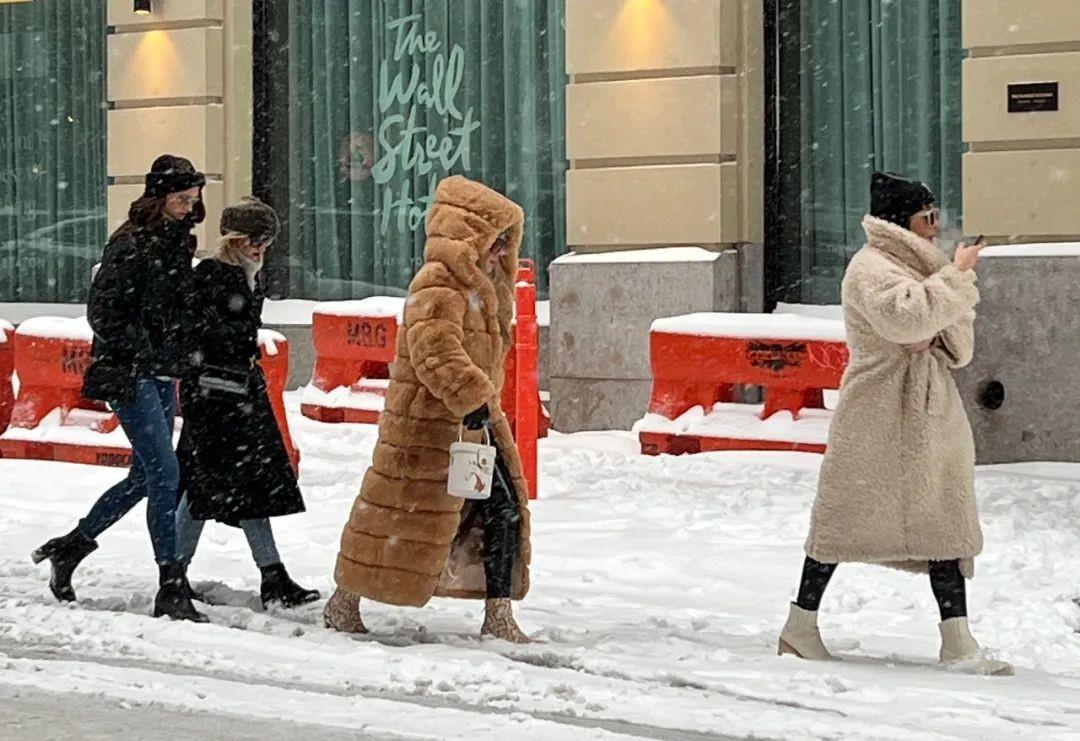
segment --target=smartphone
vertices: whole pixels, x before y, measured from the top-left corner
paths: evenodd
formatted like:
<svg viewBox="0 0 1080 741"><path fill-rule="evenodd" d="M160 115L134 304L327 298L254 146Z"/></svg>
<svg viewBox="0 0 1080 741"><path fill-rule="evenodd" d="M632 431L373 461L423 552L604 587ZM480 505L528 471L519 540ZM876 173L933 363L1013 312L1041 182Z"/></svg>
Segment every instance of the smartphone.
<svg viewBox="0 0 1080 741"><path fill-rule="evenodd" d="M984 235L980 235L972 239L967 237L962 239L963 243L969 246L979 246L983 244L985 240Z"/></svg>

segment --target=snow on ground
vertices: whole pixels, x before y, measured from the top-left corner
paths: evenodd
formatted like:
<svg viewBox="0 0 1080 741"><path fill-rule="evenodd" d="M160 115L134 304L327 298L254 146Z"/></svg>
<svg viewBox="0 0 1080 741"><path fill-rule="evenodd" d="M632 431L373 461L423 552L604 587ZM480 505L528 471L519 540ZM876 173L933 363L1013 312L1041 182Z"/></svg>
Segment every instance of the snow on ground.
<svg viewBox="0 0 1080 741"><path fill-rule="evenodd" d="M377 638L359 641L321 628L321 604L290 612L256 612L258 575L239 532L210 525L190 574L197 587L211 590L210 626L149 619L156 577L141 507L100 539L101 548L76 572L77 606L57 606L46 589L47 568L31 565L28 552L46 538L66 531L120 471L40 462L0 461L0 687L103 697L149 714L180 710L304 722L382 737L560 739L674 738L845 739L1066 739L1080 732L1080 609L1071 600L1080 593L1080 476L1076 467L1057 465L983 470L977 486L988 545L969 590L974 632L1019 667L1014 679L959 676L936 667L936 610L926 579L868 566L842 566L823 604L823 636L845 661L824 665L776 655L776 637L796 585L819 459L812 455L748 453L646 458L629 432L556 436L541 445L541 500L534 504L534 590L519 609L520 621L543 642L522 648L477 639L482 604L440 600L418 610L369 605L365 615ZM319 424L298 416L296 393L289 398L293 432L303 452L302 477L309 513L274 521L281 551L296 580L328 592L339 534L376 438L371 426Z"/></svg>

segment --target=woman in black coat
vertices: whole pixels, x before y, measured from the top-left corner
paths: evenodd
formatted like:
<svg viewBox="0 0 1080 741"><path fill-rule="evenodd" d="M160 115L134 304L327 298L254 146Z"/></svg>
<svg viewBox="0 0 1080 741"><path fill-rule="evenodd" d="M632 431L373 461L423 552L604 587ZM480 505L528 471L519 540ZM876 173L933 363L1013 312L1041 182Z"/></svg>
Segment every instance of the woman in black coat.
<svg viewBox="0 0 1080 741"><path fill-rule="evenodd" d="M50 588L60 602L77 599L70 581L77 565L97 547L97 538L145 497L147 501L147 523L160 573L160 588L155 600L154 615L205 622L207 618L194 610L185 587L182 565L177 561L175 519L179 470L173 446L174 405L177 380L187 360L191 324L188 311L193 284L192 258L196 247L192 228L206 216L201 193L206 180L187 159L166 154L156 159L145 179L145 193L130 206L128 219L110 238L90 290L87 313L93 331L92 362L84 376L83 396L110 404L132 446L132 466L128 476L102 495L70 534L49 540L31 554L35 564L49 559L52 569Z"/></svg>
<svg viewBox="0 0 1080 741"><path fill-rule="evenodd" d="M263 256L280 229L274 209L254 198L246 198L239 204L225 209L221 219L221 241L205 253L195 272L195 361L181 383L181 401L184 424L177 453L180 464L182 500L177 513L178 556L186 566L194 555L205 520L214 520L243 529L262 575L261 598L265 607L274 602L290 607L320 599L317 591L303 589L291 580L277 552L269 518L303 512L305 507L289 457L271 405L265 379L258 362L260 355L258 340L264 294L260 279Z"/></svg>

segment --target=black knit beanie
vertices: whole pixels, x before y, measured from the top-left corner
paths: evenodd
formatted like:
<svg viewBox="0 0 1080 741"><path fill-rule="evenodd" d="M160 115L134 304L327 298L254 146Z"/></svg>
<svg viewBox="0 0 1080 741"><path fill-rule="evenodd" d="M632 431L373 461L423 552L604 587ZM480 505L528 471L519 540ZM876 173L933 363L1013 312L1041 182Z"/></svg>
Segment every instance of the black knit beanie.
<svg viewBox="0 0 1080 741"><path fill-rule="evenodd" d="M918 181L907 179L892 173L876 172L872 176L870 188L871 198L870 215L908 229L911 217L920 212L927 206L935 204L936 200L933 191L926 185Z"/></svg>
<svg viewBox="0 0 1080 741"><path fill-rule="evenodd" d="M281 227L275 209L254 196L244 197L238 204L225 208L220 219L220 229L222 236L234 232L248 236L255 244L268 244L276 238Z"/></svg>
<svg viewBox="0 0 1080 741"><path fill-rule="evenodd" d="M206 182L205 177L202 173L197 171L191 161L185 158L167 154L157 157L145 179L145 196L162 197L196 187L203 188Z"/></svg>

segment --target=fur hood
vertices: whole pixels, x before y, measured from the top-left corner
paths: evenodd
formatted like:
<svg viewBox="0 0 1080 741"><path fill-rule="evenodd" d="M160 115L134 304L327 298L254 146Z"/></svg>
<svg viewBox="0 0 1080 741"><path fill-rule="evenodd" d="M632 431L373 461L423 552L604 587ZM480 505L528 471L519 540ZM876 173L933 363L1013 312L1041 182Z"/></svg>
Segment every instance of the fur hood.
<svg viewBox="0 0 1080 741"><path fill-rule="evenodd" d="M433 203L428 214L426 229L428 240L425 250L425 260L442 262L447 265L462 282L472 286L479 283L488 276L482 266L493 243L502 232L509 231L508 250L501 261L502 271L509 276L516 277L520 249L523 237L524 213L520 206L493 189L460 176L452 176L443 180L436 189Z"/></svg>
<svg viewBox="0 0 1080 741"><path fill-rule="evenodd" d="M493 189L460 176L452 176L443 180L437 188L426 226L425 262L443 264L457 280L474 291L481 302L493 302L497 305L498 330L508 347L514 311L514 287L516 283L524 225L524 212L518 205ZM504 232L509 232L507 253L500 259L500 269L493 279L485 268L488 254L495 241Z"/></svg>

